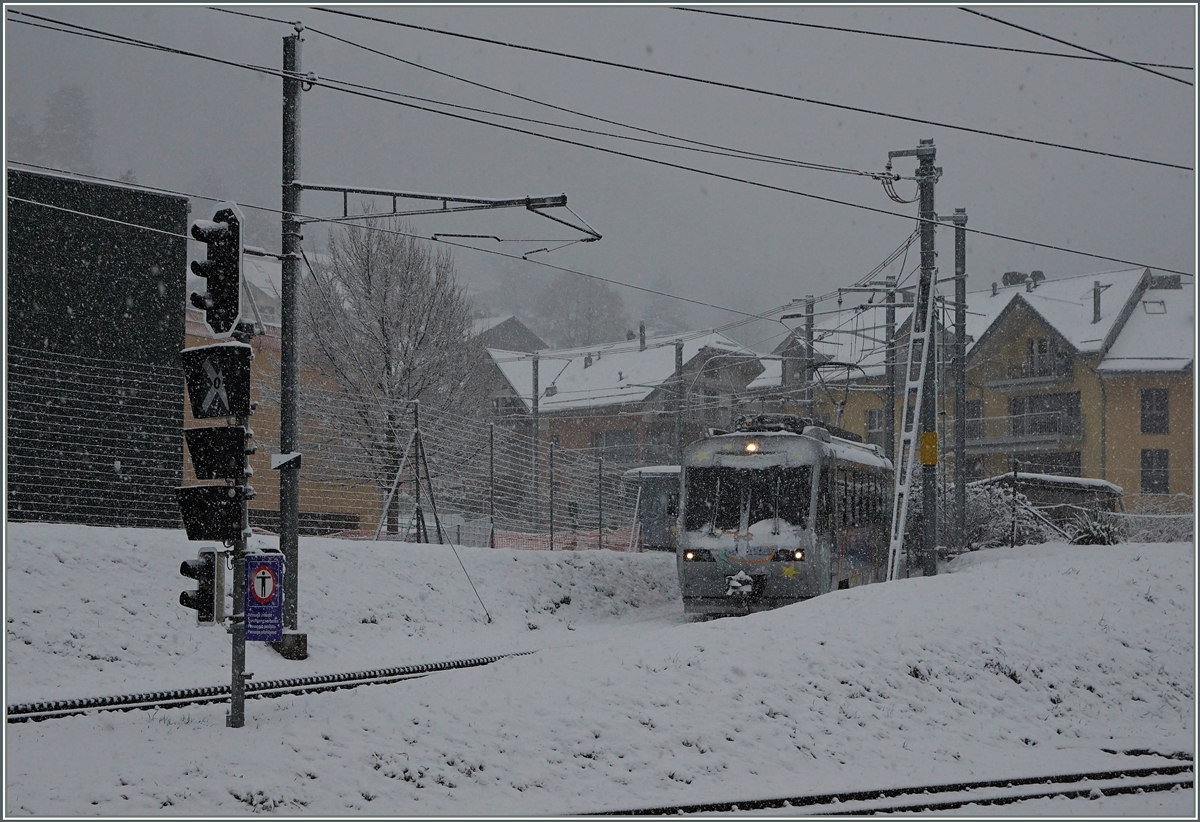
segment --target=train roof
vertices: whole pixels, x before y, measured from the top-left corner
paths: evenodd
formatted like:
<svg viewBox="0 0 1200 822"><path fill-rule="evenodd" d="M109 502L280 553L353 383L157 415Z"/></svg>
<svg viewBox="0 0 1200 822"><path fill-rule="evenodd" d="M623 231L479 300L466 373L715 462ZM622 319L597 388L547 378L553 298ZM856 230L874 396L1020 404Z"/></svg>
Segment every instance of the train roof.
<svg viewBox="0 0 1200 822"><path fill-rule="evenodd" d="M630 469L623 473L622 478L625 481L631 481L643 478L648 478L676 476L680 473L681 469L680 465L660 465L658 466L647 466Z"/></svg>
<svg viewBox="0 0 1200 822"><path fill-rule="evenodd" d="M807 421L798 433L792 425L777 426L753 426L756 430L741 430L719 433L691 444L685 450L685 463L697 465L709 464L730 467L769 467L773 465L783 465L804 454L814 455L823 452L839 460L884 470L892 470L892 464L878 445L857 442L832 435L826 428ZM746 453L743 444L748 440L755 440L763 444L764 448L753 454Z"/></svg>

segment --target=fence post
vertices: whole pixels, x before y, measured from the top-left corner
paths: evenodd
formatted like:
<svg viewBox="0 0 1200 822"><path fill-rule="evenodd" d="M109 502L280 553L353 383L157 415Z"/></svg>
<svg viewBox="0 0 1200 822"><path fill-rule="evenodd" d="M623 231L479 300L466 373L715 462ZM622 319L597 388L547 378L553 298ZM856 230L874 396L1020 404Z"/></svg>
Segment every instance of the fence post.
<svg viewBox="0 0 1200 822"><path fill-rule="evenodd" d="M495 485L494 462L494 423L489 423L489 547L495 549Z"/></svg>
<svg viewBox="0 0 1200 822"><path fill-rule="evenodd" d="M549 460L548 471L549 493L549 527L550 551L554 551L554 504L555 500L554 463L555 444L552 439L549 448Z"/></svg>
<svg viewBox="0 0 1200 822"><path fill-rule="evenodd" d="M603 550L603 534L604 530L603 515L603 457L599 455L598 460L597 504L598 506L598 549Z"/></svg>

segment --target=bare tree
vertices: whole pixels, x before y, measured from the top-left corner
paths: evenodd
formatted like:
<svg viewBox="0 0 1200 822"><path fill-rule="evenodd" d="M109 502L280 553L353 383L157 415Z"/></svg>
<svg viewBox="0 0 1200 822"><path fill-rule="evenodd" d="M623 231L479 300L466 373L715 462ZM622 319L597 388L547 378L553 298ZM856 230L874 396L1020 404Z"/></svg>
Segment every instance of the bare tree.
<svg viewBox="0 0 1200 822"><path fill-rule="evenodd" d="M412 402L419 401L422 413L434 414L451 409L460 414L481 406L473 397L477 381L471 379L479 361L469 337L472 307L458 283L452 253L414 236L410 227L393 219L381 231L351 225L331 233L328 256L312 260L313 276L306 279L302 294L308 364L342 407L325 435L350 441L381 487L387 489L395 478L412 429ZM389 531L398 526L398 502L389 510Z"/></svg>

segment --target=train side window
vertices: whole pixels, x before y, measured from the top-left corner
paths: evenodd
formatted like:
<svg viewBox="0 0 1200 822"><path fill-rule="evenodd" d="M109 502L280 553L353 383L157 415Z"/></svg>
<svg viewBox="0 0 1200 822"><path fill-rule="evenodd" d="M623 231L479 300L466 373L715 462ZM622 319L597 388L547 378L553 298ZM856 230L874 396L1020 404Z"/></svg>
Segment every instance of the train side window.
<svg viewBox="0 0 1200 822"><path fill-rule="evenodd" d="M787 468L782 471L779 486L779 517L793 526L807 527L812 487L812 470L810 466L801 466L796 468Z"/></svg>

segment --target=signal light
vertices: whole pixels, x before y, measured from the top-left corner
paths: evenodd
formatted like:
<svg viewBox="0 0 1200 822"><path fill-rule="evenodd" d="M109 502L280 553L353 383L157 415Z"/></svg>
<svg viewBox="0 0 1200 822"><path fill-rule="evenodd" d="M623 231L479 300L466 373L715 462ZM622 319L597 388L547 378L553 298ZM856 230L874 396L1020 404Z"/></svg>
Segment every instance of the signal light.
<svg viewBox="0 0 1200 822"><path fill-rule="evenodd" d="M180 566L180 574L185 577L196 580L198 584L197 590L180 592L179 603L186 608L196 610L198 623L212 623L216 621L217 603L217 593L216 576L218 572L217 563L217 554L214 550L199 551L197 559L183 561ZM224 579L223 568L221 570L221 583ZM223 589L220 597L223 605Z"/></svg>
<svg viewBox="0 0 1200 822"><path fill-rule="evenodd" d="M212 220L198 220L192 225L191 234L193 238L207 245L206 260L192 260L191 267L193 273L207 280L207 290L204 294L194 293L190 295L191 305L205 311L205 323L213 337L220 339L231 336L241 316L241 284L243 245L241 228L244 218L236 204L226 202L216 211Z"/></svg>

